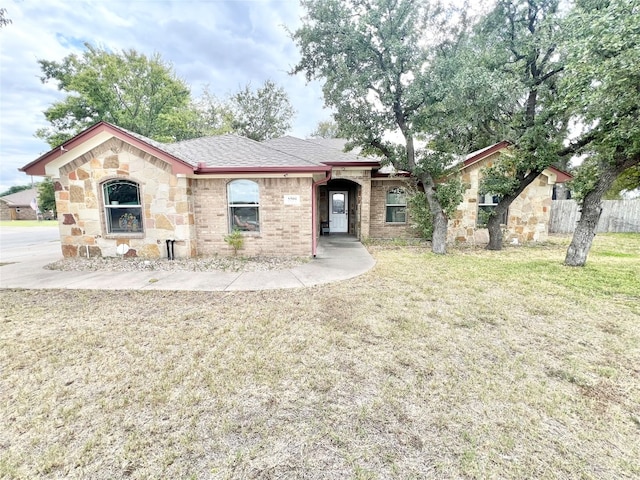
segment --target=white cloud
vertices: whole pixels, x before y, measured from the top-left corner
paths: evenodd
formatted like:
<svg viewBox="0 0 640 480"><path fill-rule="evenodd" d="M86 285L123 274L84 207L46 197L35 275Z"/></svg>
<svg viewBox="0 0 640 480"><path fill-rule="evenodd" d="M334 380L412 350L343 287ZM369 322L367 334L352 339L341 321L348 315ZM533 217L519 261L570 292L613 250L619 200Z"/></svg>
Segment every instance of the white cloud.
<svg viewBox="0 0 640 480"><path fill-rule="evenodd" d="M51 0L10 0L3 5L13 22L0 30L0 192L12 185L29 183L31 179L16 170L50 149L47 144L33 137L36 130L47 125L42 112L62 95L53 85L40 83L38 59L59 61L67 55L82 52L84 41L112 50L134 49L148 55L158 52L164 60L172 64L178 76L191 85L194 96L199 95L206 84L217 97L224 97L248 83L258 86L269 78L285 88L297 113L291 134L304 137L314 130L318 122L329 118L329 113L323 109L322 92L317 82L307 85L302 76L291 77L288 72L298 60L298 52L285 30L284 25L293 30L298 26L302 12L297 0L134 0L89 1Z"/></svg>

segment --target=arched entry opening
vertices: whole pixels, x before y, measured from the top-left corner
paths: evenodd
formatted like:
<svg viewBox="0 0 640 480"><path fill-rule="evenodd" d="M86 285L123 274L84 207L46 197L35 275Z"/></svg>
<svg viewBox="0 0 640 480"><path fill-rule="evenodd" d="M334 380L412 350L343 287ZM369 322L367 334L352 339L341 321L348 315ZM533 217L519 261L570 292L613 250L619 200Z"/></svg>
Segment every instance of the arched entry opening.
<svg viewBox="0 0 640 480"><path fill-rule="evenodd" d="M361 233L362 187L358 183L348 180L340 179L330 181L325 185L319 186L319 198L318 207L321 230L321 234L346 234L353 235L360 239Z"/></svg>

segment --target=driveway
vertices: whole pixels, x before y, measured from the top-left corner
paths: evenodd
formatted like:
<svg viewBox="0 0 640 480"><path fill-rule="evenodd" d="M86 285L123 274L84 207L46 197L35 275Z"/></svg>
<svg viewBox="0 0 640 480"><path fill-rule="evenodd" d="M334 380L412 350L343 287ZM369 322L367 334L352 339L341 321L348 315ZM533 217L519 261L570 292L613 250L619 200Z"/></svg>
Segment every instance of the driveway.
<svg viewBox="0 0 640 480"><path fill-rule="evenodd" d="M0 288L44 289L49 288L115 290L181 290L204 291L248 291L308 287L352 278L365 273L375 265L375 261L363 245L353 237L346 235L331 235L320 239L317 257L304 264L289 269L260 272L189 272L171 271L111 272L105 271L89 272L46 270L44 266L61 258L60 241L49 239L49 232L28 233L33 228L22 228L20 232L4 232L4 228L0 241L0 262L7 263L0 267ZM13 247L4 248L3 235L7 235L7 244ZM53 228L56 238L58 230Z"/></svg>

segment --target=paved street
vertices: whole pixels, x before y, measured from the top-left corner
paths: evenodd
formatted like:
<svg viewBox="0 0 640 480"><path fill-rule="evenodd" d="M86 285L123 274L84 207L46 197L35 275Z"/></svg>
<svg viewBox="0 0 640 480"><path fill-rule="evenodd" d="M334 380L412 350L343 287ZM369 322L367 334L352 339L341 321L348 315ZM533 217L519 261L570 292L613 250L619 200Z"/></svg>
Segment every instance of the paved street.
<svg viewBox="0 0 640 480"><path fill-rule="evenodd" d="M59 230L55 226L37 227L3 227L0 227L0 262L10 262L23 261L43 256L53 257L53 261L57 257L61 257L59 235Z"/></svg>

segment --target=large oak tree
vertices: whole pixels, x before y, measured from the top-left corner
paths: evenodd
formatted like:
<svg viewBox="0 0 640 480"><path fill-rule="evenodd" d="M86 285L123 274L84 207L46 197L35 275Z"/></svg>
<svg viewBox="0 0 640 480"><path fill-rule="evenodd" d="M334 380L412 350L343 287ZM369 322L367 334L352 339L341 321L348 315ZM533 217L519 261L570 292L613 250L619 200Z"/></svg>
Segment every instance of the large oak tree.
<svg viewBox="0 0 640 480"><path fill-rule="evenodd" d="M578 173L575 186L582 213L564 262L572 267L585 265L602 210L601 199L621 173L640 164L640 0L580 0L565 26L569 40L563 49L567 59L561 88L563 104L584 128L573 142L580 152L588 156Z"/></svg>
<svg viewBox="0 0 640 480"><path fill-rule="evenodd" d="M445 253L449 205L456 205L460 194L459 189L435 182L443 173L450 157L425 149L418 148L417 139L420 135L420 117L430 105L428 71L437 47L443 40L447 19L446 13L438 5L422 0L305 0L301 2L307 13L300 28L291 35L301 51L301 61L293 68L293 73L304 73L308 80L317 79L322 81L325 104L334 110L334 119L351 147L359 146L365 154L370 153L380 155L400 170L408 170L423 186L433 220L432 250L436 253ZM389 140L389 133L395 133L402 141L396 142Z"/></svg>

